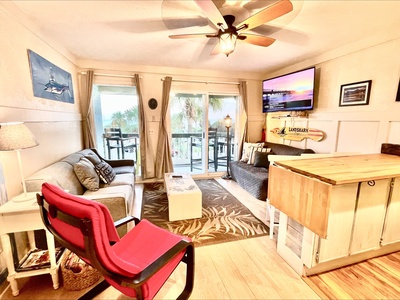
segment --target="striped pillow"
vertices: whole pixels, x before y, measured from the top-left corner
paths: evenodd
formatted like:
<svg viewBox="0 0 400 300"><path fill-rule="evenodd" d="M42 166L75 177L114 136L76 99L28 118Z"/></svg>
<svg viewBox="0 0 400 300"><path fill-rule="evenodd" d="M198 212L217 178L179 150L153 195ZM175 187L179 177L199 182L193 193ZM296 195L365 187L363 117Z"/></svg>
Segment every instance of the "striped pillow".
<svg viewBox="0 0 400 300"><path fill-rule="evenodd" d="M251 147L251 149L248 162L246 163L249 164L254 164L255 154L257 152L263 152L267 153L272 151L271 150L270 148L265 148L261 146L262 147Z"/></svg>
<svg viewBox="0 0 400 300"><path fill-rule="evenodd" d="M243 150L242 155L240 160L241 162L248 163L250 156L250 152L251 154L252 147L263 147L264 143L249 143L245 142L243 146Z"/></svg>

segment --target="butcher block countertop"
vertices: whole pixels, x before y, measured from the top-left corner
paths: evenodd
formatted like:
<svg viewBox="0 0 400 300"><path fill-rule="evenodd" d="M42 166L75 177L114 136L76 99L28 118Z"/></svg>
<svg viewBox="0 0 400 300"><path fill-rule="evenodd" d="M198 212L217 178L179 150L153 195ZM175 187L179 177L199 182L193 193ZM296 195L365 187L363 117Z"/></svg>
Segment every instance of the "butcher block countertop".
<svg viewBox="0 0 400 300"><path fill-rule="evenodd" d="M324 182L334 185L344 184L389 178L400 177L400 156L385 154L368 154L364 155L338 156L320 158L315 158L295 160L275 161L275 164L307 176L318 179Z"/></svg>

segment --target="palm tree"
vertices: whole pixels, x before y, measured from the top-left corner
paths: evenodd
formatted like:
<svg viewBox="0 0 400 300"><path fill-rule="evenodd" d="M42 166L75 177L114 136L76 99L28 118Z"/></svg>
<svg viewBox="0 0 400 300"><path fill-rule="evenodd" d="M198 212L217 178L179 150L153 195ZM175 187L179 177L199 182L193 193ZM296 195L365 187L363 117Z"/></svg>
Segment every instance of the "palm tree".
<svg viewBox="0 0 400 300"><path fill-rule="evenodd" d="M180 109L178 113L172 115L172 124L173 132L180 132L185 130L185 129L189 132L197 132L202 131L202 125L201 123L203 111L202 109L201 102L196 95L178 94L176 98L174 98L174 104L178 105L179 109ZM213 111L217 111L222 110L223 98L216 96L209 96L209 105Z"/></svg>
<svg viewBox="0 0 400 300"><path fill-rule="evenodd" d="M112 121L111 125L114 127L119 127L123 133L138 133L138 107L134 106L122 113L123 112L117 112L112 115Z"/></svg>
<svg viewBox="0 0 400 300"><path fill-rule="evenodd" d="M126 131L128 133L138 133L138 123L139 125L138 118L138 106L135 106L129 109L124 112L124 116L127 122Z"/></svg>
<svg viewBox="0 0 400 300"><path fill-rule="evenodd" d="M124 116L122 112L115 112L117 113L113 113L112 118L111 126L114 127L120 127L121 129L125 126L126 122Z"/></svg>

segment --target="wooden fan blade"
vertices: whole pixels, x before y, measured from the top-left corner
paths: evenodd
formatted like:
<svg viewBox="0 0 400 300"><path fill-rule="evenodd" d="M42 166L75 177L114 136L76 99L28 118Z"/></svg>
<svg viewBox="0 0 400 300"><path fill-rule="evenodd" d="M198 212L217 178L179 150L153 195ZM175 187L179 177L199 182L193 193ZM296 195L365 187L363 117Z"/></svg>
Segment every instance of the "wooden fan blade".
<svg viewBox="0 0 400 300"><path fill-rule="evenodd" d="M228 27L223 17L218 9L215 5L212 0L195 0L196 4L201 8L209 20L218 28L220 27L219 24L222 24L224 28Z"/></svg>
<svg viewBox="0 0 400 300"><path fill-rule="evenodd" d="M240 36L243 36L247 38L243 40L243 41L254 45L266 47L270 46L271 44L275 42L275 39L273 38L257 35L249 34L240 34Z"/></svg>
<svg viewBox="0 0 400 300"><path fill-rule="evenodd" d="M173 35L169 35L169 38L174 39L194 38L207 37L216 37L216 34L214 33L200 33L198 34L185 34Z"/></svg>
<svg viewBox="0 0 400 300"><path fill-rule="evenodd" d="M257 27L279 17L293 10L293 6L290 0L281 0L269 6L255 14L251 16L235 27L239 28L244 25L247 25L247 28L244 28L243 31L249 30L253 28Z"/></svg>

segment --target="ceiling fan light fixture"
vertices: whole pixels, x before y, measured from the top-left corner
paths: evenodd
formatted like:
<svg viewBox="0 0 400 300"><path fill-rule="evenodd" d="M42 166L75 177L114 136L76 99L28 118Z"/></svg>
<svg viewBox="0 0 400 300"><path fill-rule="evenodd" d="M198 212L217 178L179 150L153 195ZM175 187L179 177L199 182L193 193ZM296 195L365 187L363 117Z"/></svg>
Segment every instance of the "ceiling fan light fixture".
<svg viewBox="0 0 400 300"><path fill-rule="evenodd" d="M228 57L235 49L236 42L237 38L237 33L227 32L226 31L220 35L219 38L220 48L222 52L223 53Z"/></svg>

